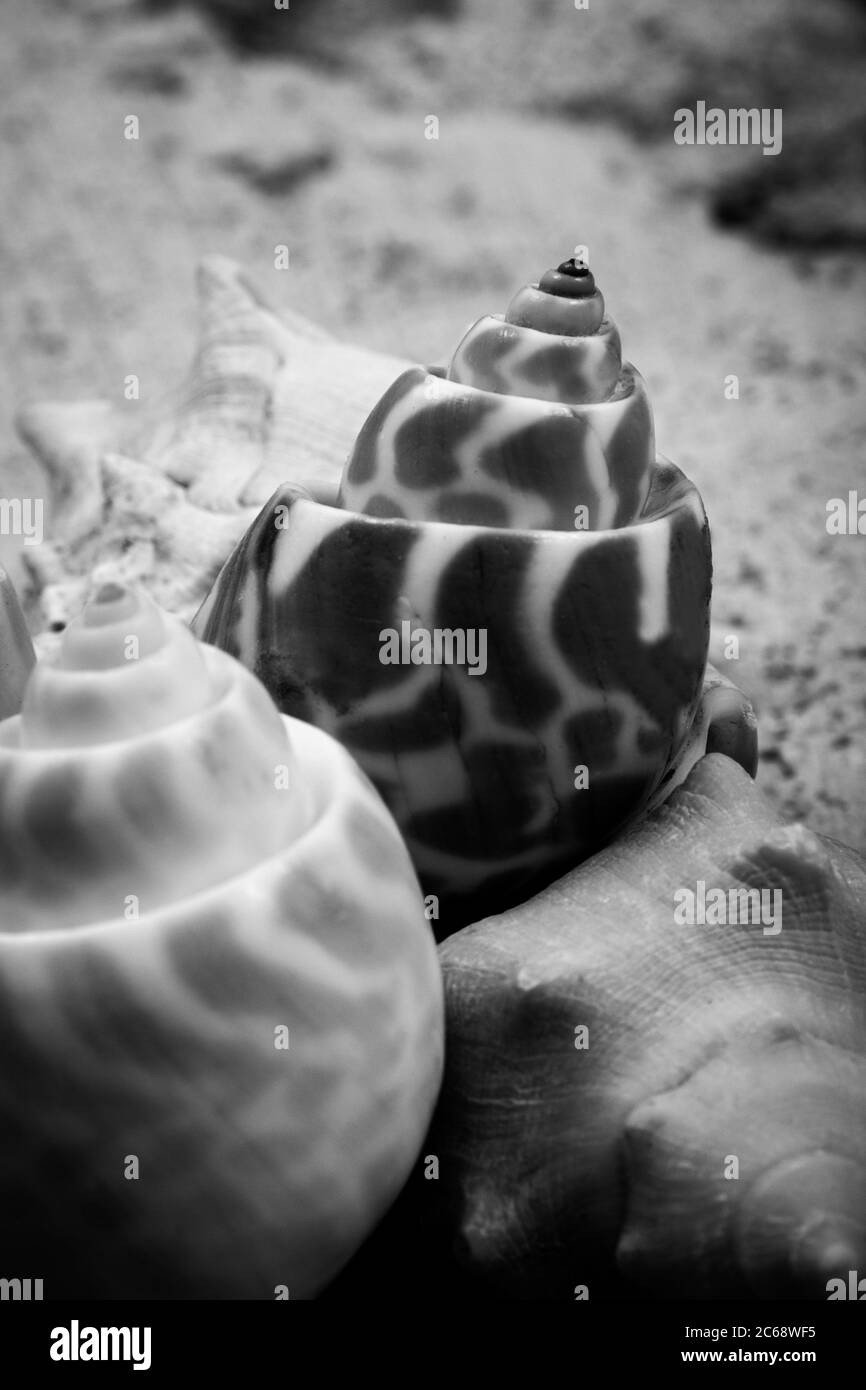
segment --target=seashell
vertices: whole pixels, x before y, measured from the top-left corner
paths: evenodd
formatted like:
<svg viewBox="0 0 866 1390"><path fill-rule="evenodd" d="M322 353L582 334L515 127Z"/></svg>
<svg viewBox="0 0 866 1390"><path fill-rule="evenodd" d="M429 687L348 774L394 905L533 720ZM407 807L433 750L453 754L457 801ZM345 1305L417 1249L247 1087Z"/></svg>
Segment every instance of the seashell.
<svg viewBox="0 0 866 1390"><path fill-rule="evenodd" d="M866 1268L866 1013L866 863L858 854L799 825L780 826L748 777L733 761L717 754L704 758L667 803L591 860L522 906L467 927L439 948L445 981L448 1054L441 1100L424 1151L438 1156L440 1183L420 1183L428 1229L438 1221L460 1258L489 1294L568 1299L611 1295L659 1298L827 1298L831 1280ZM761 926L727 911L731 893L779 891L781 898L762 900ZM708 906L719 889L727 920L715 925ZM685 889L693 895L695 925L684 924ZM709 924L700 925L702 892Z"/></svg>
<svg viewBox="0 0 866 1390"><path fill-rule="evenodd" d="M668 770L646 808L651 810L662 804L675 788L683 784L691 771L706 754L716 752L731 758L753 778L757 776L758 766L757 718L753 707L735 685L709 662L705 670L700 703L678 757Z"/></svg>
<svg viewBox="0 0 866 1390"><path fill-rule="evenodd" d="M504 317L482 317L462 339L444 372L412 367L393 382L362 426L346 464L336 507L304 496L292 485L278 489L230 557L193 625L202 639L230 651L259 675L283 710L317 724L343 741L378 787L407 841L425 891L440 900L443 933L527 894L596 850L675 781L705 748L709 713L696 725L707 660L711 571L709 531L699 493L682 473L655 453L652 415L644 381L621 357L619 335L590 272L573 259L517 294ZM729 742L752 770L755 762L754 722L740 695Z"/></svg>
<svg viewBox="0 0 866 1390"><path fill-rule="evenodd" d="M24 690L35 660L35 655L27 626L13 584L4 569L0 568L0 720L17 713L20 709Z"/></svg>
<svg viewBox="0 0 866 1390"><path fill-rule="evenodd" d="M58 632L83 606L92 578L137 584L168 610L189 620L195 614L231 549L275 488L289 478L324 501L335 498L345 455L371 406L405 362L338 343L320 328L290 311L278 316L266 306L239 268L226 258L211 255L198 268L199 343L188 382L180 392L149 407L146 427L135 426L107 401L35 404L20 411L16 427L48 473L54 496L52 533L46 542L25 552L30 590L39 603L43 628L37 644L44 654L56 649Z"/></svg>
<svg viewBox="0 0 866 1390"><path fill-rule="evenodd" d="M57 661L36 664L19 714L0 723L0 1033L6 1065L0 1080L0 1160L4 1256L9 1268L39 1271L49 1297L266 1298L285 1285L291 1298L313 1295L346 1261L396 1194L420 1145L441 1076L442 998L434 945L409 857L381 800L343 749L318 729L280 716L260 684L228 655L197 643L185 625L130 588L105 584L64 634Z"/></svg>
<svg viewBox="0 0 866 1390"><path fill-rule="evenodd" d="M102 399L70 403L44 403L23 408L16 417L16 426L21 437L37 456L46 472L52 489L54 509L54 534L57 539L77 538L98 529L102 520L103 502L100 474L100 456L115 446L120 434L120 424L109 402Z"/></svg>

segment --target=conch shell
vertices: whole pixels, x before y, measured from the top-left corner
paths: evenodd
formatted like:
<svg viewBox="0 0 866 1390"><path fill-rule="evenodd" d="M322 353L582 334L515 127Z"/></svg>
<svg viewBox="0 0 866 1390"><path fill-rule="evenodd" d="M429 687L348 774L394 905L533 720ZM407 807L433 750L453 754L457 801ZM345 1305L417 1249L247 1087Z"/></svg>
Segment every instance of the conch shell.
<svg viewBox="0 0 866 1390"><path fill-rule="evenodd" d="M281 717L260 684L230 656L197 643L187 628L134 590L107 583L64 633L58 659L38 663L25 689L21 713L0 723L0 1023L5 1061L0 1082L0 1188L6 1268L38 1271L50 1297L310 1297L341 1267L392 1200L419 1147L441 1077L442 988L433 941L409 857L381 800L340 745L309 725Z"/></svg>
<svg viewBox="0 0 866 1390"><path fill-rule="evenodd" d="M779 826L748 776L729 758L711 754L663 806L587 863L518 908L467 927L439 948L445 981L448 1054L442 1097L424 1151L438 1158L440 1182L423 1184L428 1226L432 1202L462 1261L488 1291L533 1298L629 1296L684 1298L827 1298L828 1281L866 1268L866 864L853 852L798 825Z"/></svg>
<svg viewBox="0 0 866 1390"><path fill-rule="evenodd" d="M202 639L229 650L259 675L282 710L326 728L353 753L383 795L406 840L425 891L439 900L443 935L487 911L511 904L593 852L676 781L703 749L692 736L706 672L711 581L710 535L698 491L677 468L655 455L652 416L643 379L620 355L619 335L588 269L573 259L517 294L504 317L480 319L459 344L445 373L411 367L390 386L357 434L335 507L291 484L277 490L226 564L193 626ZM739 696L744 762L754 770L754 722Z"/></svg>
<svg viewBox="0 0 866 1390"><path fill-rule="evenodd" d="M338 343L317 325L289 311L277 316L262 300L239 267L223 256L208 256L198 269L199 343L188 381L166 401L139 403L146 419L138 424L106 401L32 403L18 412L17 428L49 476L54 499L52 535L40 546L27 548L23 557L28 573L28 590L21 593L38 611L37 649L49 653L58 645L54 634L82 609L93 578L143 587L163 608L187 620L193 617L232 548L274 489L288 478L333 501L345 455L373 402L406 364L399 359Z"/></svg>

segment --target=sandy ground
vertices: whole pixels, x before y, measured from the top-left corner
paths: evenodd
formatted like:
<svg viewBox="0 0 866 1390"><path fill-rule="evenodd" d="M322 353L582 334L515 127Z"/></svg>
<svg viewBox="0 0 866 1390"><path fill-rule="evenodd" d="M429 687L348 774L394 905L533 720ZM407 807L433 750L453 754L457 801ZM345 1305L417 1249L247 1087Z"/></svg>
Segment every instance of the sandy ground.
<svg viewBox="0 0 866 1390"><path fill-rule="evenodd" d="M271 302L304 312L348 340L426 361L441 359L473 317L502 309L514 289L584 242L629 356L648 378L660 447L698 482L711 516L716 569L712 658L752 696L760 715L762 787L785 814L866 849L866 537L827 535L826 501L865 489L866 347L863 340L866 222L851 133L862 116L863 10L839 0L819 6L773 0L751 17L746 3L614 7L467 3L393 23L370 24L353 5L293 6L296 30L245 29L242 49L202 11L100 0L4 6L0 66L3 221L0 237L3 307L0 325L0 494L38 496L41 482L13 430L14 413L25 401L103 396L140 411L174 393L188 366L194 339L194 269L202 254L218 250L239 260ZM775 160L756 149L679 148L671 138L673 109L700 98L725 103L785 106L785 147ZM141 404L123 403L123 377L133 371L141 380ZM0 538L0 556L21 576L15 543ZM289 246L290 270L273 269L274 246ZM139 116L140 140L124 140L124 118ZM737 660L723 656L728 634L740 639ZM425 117L439 119L439 139L425 139ZM725 399L725 380L739 379L739 399Z"/></svg>

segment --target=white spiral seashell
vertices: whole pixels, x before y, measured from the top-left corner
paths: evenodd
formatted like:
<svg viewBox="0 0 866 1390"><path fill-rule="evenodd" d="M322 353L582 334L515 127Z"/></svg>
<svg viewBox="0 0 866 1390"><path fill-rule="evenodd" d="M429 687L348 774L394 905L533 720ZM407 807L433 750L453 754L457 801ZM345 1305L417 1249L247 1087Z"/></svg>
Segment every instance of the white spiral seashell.
<svg viewBox="0 0 866 1390"><path fill-rule="evenodd" d="M66 633L56 662L36 665L19 714L0 723L0 1032L4 1055L16 1061L0 1078L0 1181L6 1256L16 1268L38 1269L55 1297L272 1297L278 1285L297 1298L313 1295L346 1261L396 1194L419 1147L438 1087L442 1054L442 991L433 941L409 856L381 800L342 747L320 731L279 714L259 682L228 655L204 645L142 595L106 584ZM127 1155L137 1158L140 1181L123 1181ZM89 1258L91 1232L100 1233L100 1259Z"/></svg>

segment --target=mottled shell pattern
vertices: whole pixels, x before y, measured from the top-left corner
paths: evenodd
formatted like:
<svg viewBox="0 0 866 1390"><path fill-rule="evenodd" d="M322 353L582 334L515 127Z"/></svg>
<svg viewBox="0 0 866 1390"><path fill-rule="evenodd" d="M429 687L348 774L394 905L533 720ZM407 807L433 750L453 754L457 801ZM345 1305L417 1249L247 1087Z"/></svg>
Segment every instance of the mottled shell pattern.
<svg viewBox="0 0 866 1390"><path fill-rule="evenodd" d="M444 374L412 367L391 385L363 425L345 468L338 506L324 505L290 485L277 491L229 559L193 625L199 636L231 652L258 674L282 709L332 732L351 751L380 790L406 840L425 891L442 899L442 933L519 898L597 849L669 782L686 747L706 668L711 580L710 536L698 491L678 469L655 455L651 411L642 377L621 359L618 334L588 269L573 260L517 294L504 317L484 317L463 337Z"/></svg>
<svg viewBox="0 0 866 1390"><path fill-rule="evenodd" d="M317 729L281 716L258 681L226 653L199 644L185 625L133 590L103 585L64 636L57 660L38 663L25 689L21 713L0 722L0 1045L7 1061L0 1078L0 1172L4 1255L8 1268L34 1270L50 1282L52 1296L273 1297L276 1286L310 1297L342 1266L394 1197L420 1145L440 1079L442 1044L441 984L434 945L410 859L381 800L343 749ZM131 1154L139 1164L139 1181L124 1181L124 1165Z"/></svg>

